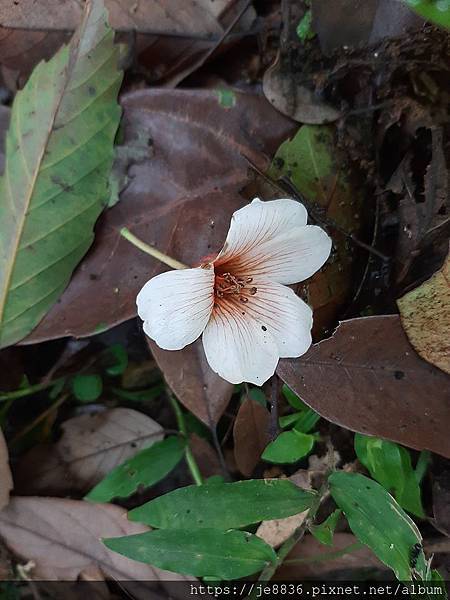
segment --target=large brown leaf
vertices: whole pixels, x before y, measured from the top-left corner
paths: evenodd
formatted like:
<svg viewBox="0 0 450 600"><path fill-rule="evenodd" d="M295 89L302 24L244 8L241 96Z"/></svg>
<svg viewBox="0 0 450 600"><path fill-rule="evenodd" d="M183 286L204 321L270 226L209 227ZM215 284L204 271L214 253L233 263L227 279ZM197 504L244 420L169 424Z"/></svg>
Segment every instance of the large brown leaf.
<svg viewBox="0 0 450 600"><path fill-rule="evenodd" d="M166 381L182 404L209 427L214 427L222 415L233 393L234 386L221 378L211 370L206 360L201 341L199 340L179 351L169 351L160 349L154 342L149 341L150 348L159 367L163 372Z"/></svg>
<svg viewBox="0 0 450 600"><path fill-rule="evenodd" d="M120 32L118 40L127 43L130 51L145 70L146 78L152 82L165 80L173 85L186 76L195 68L197 59L206 53L222 36L228 24L240 12L243 0L185 0L180 4L179 0L148 0L131 4L128 0L104 0L110 14L111 27ZM0 63L26 76L40 60L50 58L61 45L66 41L81 19L82 3L77 0L23 0L14 4L9 0L0 0ZM255 17L254 9L250 7L240 19L235 29L246 31L251 27Z"/></svg>
<svg viewBox="0 0 450 600"><path fill-rule="evenodd" d="M0 428L0 510L8 504L10 491L13 489L13 481L11 471L9 465L9 458L8 449L2 432Z"/></svg>
<svg viewBox="0 0 450 600"><path fill-rule="evenodd" d="M43 445L33 449L20 461L17 476L17 483L20 493L32 494L43 493L59 494L77 491L86 493L114 468L153 443L163 439L164 435L162 427L147 415L128 408L114 408L102 412L85 414L69 419L62 424L62 436L55 445Z"/></svg>
<svg viewBox="0 0 450 600"><path fill-rule="evenodd" d="M116 325L136 315L135 297L146 281L166 268L120 237L119 230L125 226L142 239L187 264L199 264L204 257L218 251L224 241L232 212L245 202L238 192L248 181L247 163L242 155L246 155L263 170L268 166L268 157L293 130L293 122L281 115L262 97L237 92L232 108L221 102L220 94L210 91L164 90L155 89L130 93L123 98L125 144L145 138L153 148L152 156L130 168L129 173L131 181L118 204L104 214L97 226L95 243L75 273L70 284L59 301L30 336L27 342L37 342L69 335L82 337Z"/></svg>
<svg viewBox="0 0 450 600"><path fill-rule="evenodd" d="M450 438L448 434L450 419L450 407L448 401L449 377L440 370L422 360L409 343L397 315L351 319L341 323L332 338L316 344L301 359L281 360L277 371L281 378L310 406L325 418L341 426L364 434L382 437L418 449L428 449L450 458Z"/></svg>
<svg viewBox="0 0 450 600"><path fill-rule="evenodd" d="M240 407L235 420L233 428L234 448L234 455L237 467L244 476L250 477L259 461L262 453L270 440L269 426L270 422L270 414L266 408L251 398L246 398Z"/></svg>
<svg viewBox="0 0 450 600"><path fill-rule="evenodd" d="M31 560L35 565L30 574L32 578L46 580L61 580L72 581L77 579L79 575L87 571L92 574L96 572L121 581L135 581L134 594L139 591L139 597L146 597L142 592L147 592L147 597L154 586L151 581L178 580L186 580L186 577L160 570L151 566L128 559L107 549L101 542L101 538L122 536L149 531L146 526L128 521L124 509L108 504L91 504L87 502L64 499L29 497L14 497L7 508L0 512L0 534L10 550L23 560ZM143 582L140 586L135 585L139 580Z"/></svg>

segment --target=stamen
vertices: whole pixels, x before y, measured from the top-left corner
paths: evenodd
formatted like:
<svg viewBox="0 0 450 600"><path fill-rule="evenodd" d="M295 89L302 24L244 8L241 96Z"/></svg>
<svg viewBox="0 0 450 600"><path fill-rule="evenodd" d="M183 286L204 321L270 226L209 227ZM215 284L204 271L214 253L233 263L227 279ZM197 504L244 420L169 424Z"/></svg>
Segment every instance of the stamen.
<svg viewBox="0 0 450 600"><path fill-rule="evenodd" d="M248 298L244 297L245 296L240 296L239 299L242 303L246 303L248 302Z"/></svg>

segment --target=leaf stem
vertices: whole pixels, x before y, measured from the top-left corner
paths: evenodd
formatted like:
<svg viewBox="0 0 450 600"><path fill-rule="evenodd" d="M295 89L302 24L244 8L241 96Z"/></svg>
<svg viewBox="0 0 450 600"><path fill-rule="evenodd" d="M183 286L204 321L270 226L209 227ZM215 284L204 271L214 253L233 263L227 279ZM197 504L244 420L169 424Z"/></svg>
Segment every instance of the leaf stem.
<svg viewBox="0 0 450 600"><path fill-rule="evenodd" d="M138 238L133 234L126 228L122 228L120 231L120 235L126 239L135 246L144 252L163 263L170 267L174 269L185 269L190 268L184 264L161 252L152 246L147 244Z"/></svg>
<svg viewBox="0 0 450 600"><path fill-rule="evenodd" d="M185 455L186 461L193 479L196 485L203 485L203 479L198 466L189 445L187 429L182 411L176 398L171 392L168 392L169 399L175 414L178 426L180 431L186 438L186 446Z"/></svg>
<svg viewBox="0 0 450 600"><path fill-rule="evenodd" d="M0 393L0 402L4 401L13 400L31 395L35 393L43 390L53 386L63 381L66 378L62 377L61 378L50 381L43 382L29 386L23 389L15 390L10 392Z"/></svg>

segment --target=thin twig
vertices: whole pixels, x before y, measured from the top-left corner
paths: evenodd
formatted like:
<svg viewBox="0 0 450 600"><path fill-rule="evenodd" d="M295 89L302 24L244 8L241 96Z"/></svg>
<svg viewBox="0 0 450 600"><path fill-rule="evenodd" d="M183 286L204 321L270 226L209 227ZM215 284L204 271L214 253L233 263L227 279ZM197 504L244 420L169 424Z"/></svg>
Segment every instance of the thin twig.
<svg viewBox="0 0 450 600"><path fill-rule="evenodd" d="M189 445L188 434L183 414L178 402L174 395L169 390L168 393L169 400L174 411L180 432L185 436L186 440L185 458L192 477L196 485L203 485L203 479L200 471Z"/></svg>
<svg viewBox="0 0 450 600"><path fill-rule="evenodd" d="M133 234L126 228L122 228L120 231L120 235L126 239L135 246L144 252L148 254L161 262L174 269L186 269L190 267L165 254L161 252L152 246L147 244L138 238Z"/></svg>
<svg viewBox="0 0 450 600"><path fill-rule="evenodd" d="M25 397L44 390L57 384L65 380L65 376L51 381L46 381L36 384L27 387L27 388L16 390L9 392L5 392L0 395L0 402L5 401L12 400Z"/></svg>
<svg viewBox="0 0 450 600"><path fill-rule="evenodd" d="M239 21L250 6L252 1L253 0L247 0L241 9L214 45L201 57L197 61L189 71L191 73L199 69L221 45L228 36Z"/></svg>
<svg viewBox="0 0 450 600"><path fill-rule="evenodd" d="M39 424L43 421L69 398L70 394L67 392L59 397L55 402L51 405L35 419L15 435L11 441L11 445L14 445L21 438L27 434L35 428Z"/></svg>

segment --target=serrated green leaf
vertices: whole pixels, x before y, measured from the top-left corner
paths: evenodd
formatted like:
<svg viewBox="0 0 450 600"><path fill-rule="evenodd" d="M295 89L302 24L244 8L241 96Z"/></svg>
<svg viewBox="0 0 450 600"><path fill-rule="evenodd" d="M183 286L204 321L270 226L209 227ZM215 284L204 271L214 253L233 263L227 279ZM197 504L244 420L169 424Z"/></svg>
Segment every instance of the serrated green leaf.
<svg viewBox="0 0 450 600"><path fill-rule="evenodd" d="M392 442L355 433L354 447L359 460L369 471L372 477L376 480L391 493L393 493L398 503L405 509L419 517L424 517L424 511L422 506L420 486L415 473L412 467L410 455L407 449Z"/></svg>
<svg viewBox="0 0 450 600"><path fill-rule="evenodd" d="M381 561L393 570L397 578L402 581L410 581L413 577L411 562L411 556L415 546L422 543L422 537L415 523L403 510L391 495L378 483L360 474L339 471L334 473L329 477L329 481L331 494L337 505L344 513L351 529L359 541L367 545ZM421 579L425 579L427 568L424 554L421 548L414 565L415 571Z"/></svg>
<svg viewBox="0 0 450 600"><path fill-rule="evenodd" d="M169 474L181 460L184 454L185 442L182 438L171 436L139 452L133 457L112 470L106 477L89 492L85 499L92 502L108 502L117 497L125 498L136 492L139 486L149 487L155 484Z"/></svg>
<svg viewBox="0 0 450 600"><path fill-rule="evenodd" d="M309 508L315 496L312 492L303 490L287 480L265 479L267 480L251 480L229 483L199 486L190 486L177 489L128 512L129 520L137 521L159 528L181 529L194 527L223 529L238 528L265 520L279 519L299 513Z"/></svg>
<svg viewBox="0 0 450 600"><path fill-rule="evenodd" d="M188 530L168 529L148 532L124 537L104 539L104 543L108 548L129 558L171 571L199 577L216 577L227 580L248 576L259 571L277 559L272 548L257 536L241 531L224 531L213 529L197 529L193 528Z"/></svg>
<svg viewBox="0 0 450 600"><path fill-rule="evenodd" d="M340 516L342 512L340 509L337 509L331 513L324 522L317 525L311 525L309 529L312 535L320 542L325 545L332 545L334 532Z"/></svg>
<svg viewBox="0 0 450 600"><path fill-rule="evenodd" d="M72 381L72 391L76 398L81 402L93 402L99 398L103 389L103 382L101 377L95 374L89 375L85 375L77 374Z"/></svg>
<svg viewBox="0 0 450 600"><path fill-rule="evenodd" d="M15 96L6 143L5 172L0 181L0 349L21 340L35 327L68 284L72 272L93 241L93 227L108 197L108 176L112 163L114 138L120 118L120 108L116 100L123 74L117 69L119 50L113 43L113 32L108 26L102 0L92 0L87 3L82 24L69 46L62 47L51 61L39 63L23 89Z"/></svg>
<svg viewBox="0 0 450 600"><path fill-rule="evenodd" d="M280 433L276 439L267 446L262 455L263 460L279 464L296 462L308 454L312 450L315 440L314 435L306 434L293 430Z"/></svg>

